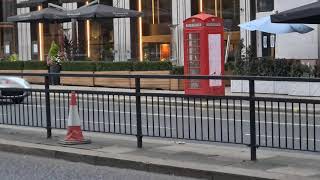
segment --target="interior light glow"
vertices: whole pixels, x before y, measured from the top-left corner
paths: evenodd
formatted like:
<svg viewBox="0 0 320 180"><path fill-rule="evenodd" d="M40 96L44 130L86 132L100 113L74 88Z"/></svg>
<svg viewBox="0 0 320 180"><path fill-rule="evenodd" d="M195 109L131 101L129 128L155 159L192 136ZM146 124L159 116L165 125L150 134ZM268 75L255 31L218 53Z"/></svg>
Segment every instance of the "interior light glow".
<svg viewBox="0 0 320 180"><path fill-rule="evenodd" d="M38 23L38 31L39 47L39 60L42 61L44 60L43 40L44 39L43 36L43 23ZM40 6L42 5L38 6L38 11L42 10L42 6Z"/></svg>
<svg viewBox="0 0 320 180"><path fill-rule="evenodd" d="M142 29L142 17L139 17L138 21L139 37L139 57L140 61L143 61L143 45L142 34L143 36ZM142 0L138 0L138 11L141 12L142 12Z"/></svg>
<svg viewBox="0 0 320 180"><path fill-rule="evenodd" d="M90 38L90 31L91 33L90 28L90 20L86 20L86 28L87 42L87 55L89 59L91 56L90 43L91 45ZM86 4L89 4L88 0L87 2L86 0Z"/></svg>

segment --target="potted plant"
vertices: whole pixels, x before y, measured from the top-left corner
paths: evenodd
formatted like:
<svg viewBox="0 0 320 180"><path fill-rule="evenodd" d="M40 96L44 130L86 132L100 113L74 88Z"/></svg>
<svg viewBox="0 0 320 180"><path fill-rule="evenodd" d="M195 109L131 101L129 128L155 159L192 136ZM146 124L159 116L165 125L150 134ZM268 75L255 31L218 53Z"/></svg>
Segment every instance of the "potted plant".
<svg viewBox="0 0 320 180"><path fill-rule="evenodd" d="M51 44L51 45L47 58L47 64L49 67L49 73L60 73L61 69L61 65L62 61L65 61L65 56L63 52L61 52L59 46L53 41ZM60 83L60 79L59 75L52 75L50 78L50 84L53 85L59 85Z"/></svg>

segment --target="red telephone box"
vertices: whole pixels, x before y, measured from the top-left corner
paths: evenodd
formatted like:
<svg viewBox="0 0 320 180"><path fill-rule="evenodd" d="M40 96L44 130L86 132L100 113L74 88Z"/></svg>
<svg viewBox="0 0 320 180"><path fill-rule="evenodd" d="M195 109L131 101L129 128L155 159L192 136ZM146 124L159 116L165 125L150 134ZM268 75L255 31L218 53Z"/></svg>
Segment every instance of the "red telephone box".
<svg viewBox="0 0 320 180"><path fill-rule="evenodd" d="M184 21L184 69L185 75L215 75L219 76L224 74L224 34L223 19L216 17L212 15L202 13L197 15L196 15L189 18ZM221 80L185 80L185 93L193 95L210 95L221 96L225 94L224 82Z"/></svg>

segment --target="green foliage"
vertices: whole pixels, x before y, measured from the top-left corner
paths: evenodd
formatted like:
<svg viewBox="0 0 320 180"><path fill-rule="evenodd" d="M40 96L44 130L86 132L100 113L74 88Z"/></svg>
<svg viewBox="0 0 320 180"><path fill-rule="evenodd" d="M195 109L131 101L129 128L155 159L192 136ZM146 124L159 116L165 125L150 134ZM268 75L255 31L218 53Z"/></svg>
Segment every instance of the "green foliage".
<svg viewBox="0 0 320 180"><path fill-rule="evenodd" d="M24 68L22 69L27 70L47 70L48 68L48 67L45 61L31 60L33 61L24 61Z"/></svg>
<svg viewBox="0 0 320 180"><path fill-rule="evenodd" d="M99 71L130 71L132 70L133 64L132 62L98 62L96 65L96 70Z"/></svg>
<svg viewBox="0 0 320 180"><path fill-rule="evenodd" d="M0 61L0 70L22 70L24 65L23 61Z"/></svg>
<svg viewBox="0 0 320 180"><path fill-rule="evenodd" d="M50 49L48 55L50 58L57 57L59 53L60 49L58 45L53 41L52 41Z"/></svg>
<svg viewBox="0 0 320 180"><path fill-rule="evenodd" d="M312 75L315 77L318 77L319 79L320 75L320 63L318 62L317 62L312 71Z"/></svg>
<svg viewBox="0 0 320 180"><path fill-rule="evenodd" d="M173 66L171 73L173 75L184 75L184 66Z"/></svg>
<svg viewBox="0 0 320 180"><path fill-rule="evenodd" d="M290 60L282 59L274 59L276 60L265 58L250 58L250 60L244 61L231 62L228 66L229 68L232 67L233 74L243 76L264 76L287 77L306 77L315 74L316 71L312 70L312 68L306 65L301 64L299 61ZM320 71L320 66L319 69Z"/></svg>
<svg viewBox="0 0 320 180"><path fill-rule="evenodd" d="M62 71L95 71L96 69L96 63L92 61L66 61L68 62L63 62L61 66L62 67Z"/></svg>
<svg viewBox="0 0 320 180"><path fill-rule="evenodd" d="M269 68L273 68L273 76L286 77L295 76L294 74L290 74L291 70L291 69L293 62L292 60L281 59L277 59L273 61L271 59L270 65L271 67Z"/></svg>
<svg viewBox="0 0 320 180"><path fill-rule="evenodd" d="M291 73L290 71L291 77L310 77L312 71L310 67L307 65L306 65L299 63L294 63L291 67Z"/></svg>
<svg viewBox="0 0 320 180"><path fill-rule="evenodd" d="M16 54L11 54L8 58L7 56L7 60L13 62L14 61L18 61L18 55Z"/></svg>
<svg viewBox="0 0 320 180"><path fill-rule="evenodd" d="M133 63L133 71L150 71L167 70L172 70L172 63L168 61L144 61L142 62L137 62Z"/></svg>

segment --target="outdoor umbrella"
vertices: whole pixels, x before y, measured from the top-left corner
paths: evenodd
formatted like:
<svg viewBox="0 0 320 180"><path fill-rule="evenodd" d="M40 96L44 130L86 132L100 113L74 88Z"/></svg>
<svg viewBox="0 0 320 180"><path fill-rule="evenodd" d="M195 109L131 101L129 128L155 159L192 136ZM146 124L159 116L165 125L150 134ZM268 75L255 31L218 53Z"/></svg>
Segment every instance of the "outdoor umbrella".
<svg viewBox="0 0 320 180"><path fill-rule="evenodd" d="M55 5L49 3L49 7L38 11L34 11L27 13L9 17L6 19L10 22L51 22L49 23L56 22L68 22L72 20L67 16L67 11L63 8L59 6Z"/></svg>
<svg viewBox="0 0 320 180"><path fill-rule="evenodd" d="M75 10L72 10L67 13L70 18L73 19L81 20L94 19L116 18L121 18L138 17L142 15L142 13L137 11L127 9L119 8L102 4L100 4L97 2L93 2L89 4L81 7Z"/></svg>
<svg viewBox="0 0 320 180"><path fill-rule="evenodd" d="M271 21L274 23L295 23L314 24L320 24L320 2L317 2L313 3L298 7L290 10L284 11L280 13L272 15L271 17Z"/></svg>
<svg viewBox="0 0 320 180"><path fill-rule="evenodd" d="M314 29L310 27L302 24L280 24L272 23L271 20L270 16L267 16L262 18L245 23L239 25L239 27L252 31L258 31L276 34L281 34L288 33L297 32L301 34L307 33L313 30Z"/></svg>

